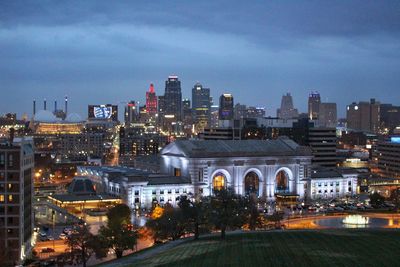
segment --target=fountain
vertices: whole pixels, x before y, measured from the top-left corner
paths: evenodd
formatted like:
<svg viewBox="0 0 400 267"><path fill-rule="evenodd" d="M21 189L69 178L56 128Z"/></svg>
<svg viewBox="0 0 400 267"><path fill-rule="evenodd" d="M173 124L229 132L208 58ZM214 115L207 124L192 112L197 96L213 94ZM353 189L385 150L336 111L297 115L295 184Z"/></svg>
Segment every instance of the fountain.
<svg viewBox="0 0 400 267"><path fill-rule="evenodd" d="M358 215L349 215L345 217L342 222L346 225L352 227L366 227L369 223L369 218L364 216Z"/></svg>

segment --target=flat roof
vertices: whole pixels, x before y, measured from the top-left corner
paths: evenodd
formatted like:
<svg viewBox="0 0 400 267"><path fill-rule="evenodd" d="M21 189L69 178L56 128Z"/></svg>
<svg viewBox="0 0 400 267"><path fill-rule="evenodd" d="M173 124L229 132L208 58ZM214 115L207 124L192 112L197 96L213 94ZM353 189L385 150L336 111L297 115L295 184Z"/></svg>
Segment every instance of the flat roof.
<svg viewBox="0 0 400 267"><path fill-rule="evenodd" d="M84 195L64 194L54 194L56 195L48 196L49 199L64 203L65 202L88 202L107 201L117 201L121 200L120 198L108 195L101 194L97 195Z"/></svg>

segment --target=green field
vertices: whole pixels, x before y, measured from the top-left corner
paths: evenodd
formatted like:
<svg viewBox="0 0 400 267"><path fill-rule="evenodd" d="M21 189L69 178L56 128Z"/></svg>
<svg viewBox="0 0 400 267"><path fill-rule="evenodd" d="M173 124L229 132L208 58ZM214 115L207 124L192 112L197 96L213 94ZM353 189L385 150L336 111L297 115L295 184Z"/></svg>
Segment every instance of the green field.
<svg viewBox="0 0 400 267"><path fill-rule="evenodd" d="M217 237L204 238L199 241L186 242L177 246L143 260L135 261L130 264L124 264L123 266L238 266L320 266L400 266L400 231L390 230L322 230L320 231L300 231L266 232L228 235L226 241L220 241Z"/></svg>

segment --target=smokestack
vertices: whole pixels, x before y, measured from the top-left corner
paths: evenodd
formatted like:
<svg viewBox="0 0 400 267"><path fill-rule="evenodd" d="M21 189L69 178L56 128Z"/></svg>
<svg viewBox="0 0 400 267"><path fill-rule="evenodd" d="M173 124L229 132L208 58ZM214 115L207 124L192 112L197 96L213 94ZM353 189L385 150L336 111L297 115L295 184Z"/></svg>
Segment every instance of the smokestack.
<svg viewBox="0 0 400 267"><path fill-rule="evenodd" d="M65 114L67 117L68 107L68 96L65 96Z"/></svg>
<svg viewBox="0 0 400 267"><path fill-rule="evenodd" d="M57 100L55 100L54 103L54 112L58 111L57 110Z"/></svg>
<svg viewBox="0 0 400 267"><path fill-rule="evenodd" d="M47 102L45 98L44 101L44 110L47 110Z"/></svg>
<svg viewBox="0 0 400 267"><path fill-rule="evenodd" d="M33 117L36 113L36 100L33 100Z"/></svg>

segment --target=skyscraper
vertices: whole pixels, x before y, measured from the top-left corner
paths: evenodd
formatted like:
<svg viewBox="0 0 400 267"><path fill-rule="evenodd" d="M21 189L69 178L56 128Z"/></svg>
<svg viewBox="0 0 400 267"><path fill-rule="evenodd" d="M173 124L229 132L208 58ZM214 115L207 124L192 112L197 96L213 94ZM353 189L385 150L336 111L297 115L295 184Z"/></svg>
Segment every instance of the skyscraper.
<svg viewBox="0 0 400 267"><path fill-rule="evenodd" d="M281 105L281 106L277 111L277 117L282 119L286 119L297 118L298 116L298 110L294 108L293 101L292 97L290 93L286 93L288 94L282 96Z"/></svg>
<svg viewBox="0 0 400 267"><path fill-rule="evenodd" d="M321 101L320 94L317 92L312 92L309 94L308 103L308 116L310 120L315 120L319 118L319 109Z"/></svg>
<svg viewBox="0 0 400 267"><path fill-rule="evenodd" d="M174 116L176 122L177 121L181 121L182 119L182 102L181 83L178 78L178 77L179 76L171 75L165 83L164 106L164 114L171 117Z"/></svg>
<svg viewBox="0 0 400 267"><path fill-rule="evenodd" d="M157 97L154 88L154 86L151 82L150 86L149 91L146 92L146 108L148 115L152 116L153 118L156 114L157 112Z"/></svg>
<svg viewBox="0 0 400 267"><path fill-rule="evenodd" d="M319 108L319 116L318 114L319 125L325 127L336 127L337 123L337 107L336 103L320 103Z"/></svg>
<svg viewBox="0 0 400 267"><path fill-rule="evenodd" d="M380 103L375 100L376 99L371 99L370 102L359 102L358 105L355 101L350 105L347 106L347 127L354 130L377 133L379 129L380 119Z"/></svg>
<svg viewBox="0 0 400 267"><path fill-rule="evenodd" d="M32 242L33 226L34 222L32 205L33 189L33 181L34 158L33 141L23 138L17 141L12 140L5 144L0 144L0 244L1 252L7 251L7 259L1 265L9 266L17 264L22 262L32 247Z"/></svg>
<svg viewBox="0 0 400 267"><path fill-rule="evenodd" d="M195 126L197 130L201 130L210 125L211 115L211 107L210 88L204 88L200 83L196 83L192 89L192 115Z"/></svg>
<svg viewBox="0 0 400 267"><path fill-rule="evenodd" d="M138 110L137 103L134 101L130 101L125 107L125 112L124 117L126 126L129 127L130 124L136 122L138 118Z"/></svg>
<svg viewBox="0 0 400 267"><path fill-rule="evenodd" d="M233 120L234 110L234 103L233 96L230 94L223 94L220 96L219 115L219 120Z"/></svg>

